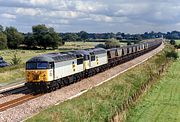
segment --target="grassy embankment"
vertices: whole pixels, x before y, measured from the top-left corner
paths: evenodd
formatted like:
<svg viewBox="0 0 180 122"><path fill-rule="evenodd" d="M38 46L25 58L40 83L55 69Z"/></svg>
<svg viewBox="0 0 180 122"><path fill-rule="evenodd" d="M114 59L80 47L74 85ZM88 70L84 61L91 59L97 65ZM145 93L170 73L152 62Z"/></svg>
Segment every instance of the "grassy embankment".
<svg viewBox="0 0 180 122"><path fill-rule="evenodd" d="M45 122L56 121L71 122L78 121L76 122L83 121L83 122L90 121L96 121L100 122L109 121L119 108L124 102L130 96L138 90L143 83L147 82L150 77L153 73L157 71L158 67L160 67L167 59L165 55L165 51L162 51L157 55L153 57L146 62L126 72L107 82L98 87L92 89L80 96L76 98L62 103L56 106L53 106L41 112L37 115L26 121L31 122L36 122L34 121L42 122L47 121ZM164 49L166 50L166 51L171 49L168 48Z"/></svg>
<svg viewBox="0 0 180 122"><path fill-rule="evenodd" d="M25 62L29 59L35 56L46 53L55 52L59 52L66 51L74 49L79 49L92 48L96 45L101 43L103 42L68 42L63 46L59 47L59 50L1 50L0 52L0 56L2 56L6 62L10 63L12 58L15 52L16 54L17 52L17 56L21 59L21 63L19 65L2 68L0 68L0 86L4 84L6 84L14 82L23 81L25 77L25 69L24 71L25 66Z"/></svg>
<svg viewBox="0 0 180 122"><path fill-rule="evenodd" d="M176 45L179 45L180 44L180 40L174 40L176 41Z"/></svg>
<svg viewBox="0 0 180 122"><path fill-rule="evenodd" d="M130 108L129 114L127 120L127 122L179 122L180 120L180 74L180 59L179 59L172 64L172 65L164 75L158 82L151 90L151 91L142 98L138 103L138 105L131 109ZM180 51L179 54L180 56Z"/></svg>

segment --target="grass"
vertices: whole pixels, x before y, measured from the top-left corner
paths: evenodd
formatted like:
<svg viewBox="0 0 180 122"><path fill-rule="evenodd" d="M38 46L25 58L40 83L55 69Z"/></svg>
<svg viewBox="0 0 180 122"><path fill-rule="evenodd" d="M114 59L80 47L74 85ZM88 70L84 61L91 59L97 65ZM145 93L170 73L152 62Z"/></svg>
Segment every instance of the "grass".
<svg viewBox="0 0 180 122"><path fill-rule="evenodd" d="M10 83L19 82L25 80L25 73L24 68L19 68L17 69L5 72L0 73L0 84L1 82L0 86L1 84L2 86Z"/></svg>
<svg viewBox="0 0 180 122"><path fill-rule="evenodd" d="M127 122L179 122L180 120L180 80L179 82L180 76L180 59L175 62L172 65L160 80L151 90L151 91L146 94L140 101L137 106L133 107L135 108L130 109L127 120ZM180 56L180 51L179 54Z"/></svg>
<svg viewBox="0 0 180 122"><path fill-rule="evenodd" d="M180 44L180 40L174 40L176 41L176 45L179 45Z"/></svg>
<svg viewBox="0 0 180 122"><path fill-rule="evenodd" d="M21 64L25 63L26 61L34 56L35 56L46 53L55 52L60 51L58 50L1 50L0 52L0 56L2 56L6 62L7 61L9 63L10 63L12 58L15 53L17 53L17 55L20 59L21 57L22 62L21 60Z"/></svg>
<svg viewBox="0 0 180 122"><path fill-rule="evenodd" d="M59 49L67 50L71 50L76 49L77 50L78 49L82 49L93 48L97 45L100 44L104 44L104 42L65 42L65 45L59 47Z"/></svg>
<svg viewBox="0 0 180 122"><path fill-rule="evenodd" d="M56 106L52 106L49 108L41 112L35 116L30 119L27 120L27 122L45 122L43 121L49 122L53 121L74 122L89 122L87 121L100 122L109 121L111 118L116 112L120 105L122 105L125 100L137 90L139 89L142 83L147 82L147 79L148 81L150 75L157 70L157 69L166 59L165 55L165 51L162 51L162 52L152 58L143 64L136 67L128 71L105 83L98 87L92 89L80 96L71 100L69 100L60 104ZM165 49L169 51L169 48Z"/></svg>

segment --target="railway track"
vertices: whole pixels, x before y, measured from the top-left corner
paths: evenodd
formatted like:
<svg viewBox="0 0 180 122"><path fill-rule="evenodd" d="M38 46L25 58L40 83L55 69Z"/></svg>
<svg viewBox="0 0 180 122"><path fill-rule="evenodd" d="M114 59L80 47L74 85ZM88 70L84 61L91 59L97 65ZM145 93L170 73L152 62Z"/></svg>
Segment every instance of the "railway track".
<svg viewBox="0 0 180 122"><path fill-rule="evenodd" d="M30 89L29 91L28 88L25 86L20 86L22 87L15 88L5 91L1 92L0 95L0 99L14 94L21 94L19 93L23 94L27 94L30 93Z"/></svg>
<svg viewBox="0 0 180 122"><path fill-rule="evenodd" d="M5 91L1 92L0 95L0 99L2 99L10 97L14 95L20 94L24 94L24 96L18 97L19 95L14 99L8 101L0 104L0 112L5 111L5 110L10 108L13 107L14 107L25 102L29 100L37 97L41 95L40 94L38 95L33 95L33 93L25 86L20 86L22 87L15 88Z"/></svg>
<svg viewBox="0 0 180 122"><path fill-rule="evenodd" d="M29 94L28 94L24 96L20 97L16 99L14 99L10 101L0 104L0 112L4 111L8 109L16 106L21 104L30 100L38 97L44 95L42 94L38 94L34 95L33 93Z"/></svg>

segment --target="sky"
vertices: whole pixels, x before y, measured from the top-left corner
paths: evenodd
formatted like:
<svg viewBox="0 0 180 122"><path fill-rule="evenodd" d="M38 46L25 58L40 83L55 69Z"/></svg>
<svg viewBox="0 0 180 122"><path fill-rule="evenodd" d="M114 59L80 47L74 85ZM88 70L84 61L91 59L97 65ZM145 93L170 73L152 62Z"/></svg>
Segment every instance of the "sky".
<svg viewBox="0 0 180 122"><path fill-rule="evenodd" d="M107 32L113 32L136 33L141 33L153 31L158 32L166 32L176 30L180 30L180 0L0 0L0 24L4 26L11 26L16 27L19 31L24 32L31 32L33 25L41 24L45 24L49 27L53 27L57 32L78 32L82 30L89 32L94 32L98 33Z"/></svg>

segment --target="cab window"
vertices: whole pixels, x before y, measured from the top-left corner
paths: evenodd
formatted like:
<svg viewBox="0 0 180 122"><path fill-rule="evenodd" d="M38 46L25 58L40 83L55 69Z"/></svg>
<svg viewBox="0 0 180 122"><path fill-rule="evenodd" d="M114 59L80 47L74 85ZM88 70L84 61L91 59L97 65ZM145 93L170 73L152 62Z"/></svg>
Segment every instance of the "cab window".
<svg viewBox="0 0 180 122"><path fill-rule="evenodd" d="M49 67L47 68L52 69L54 67L54 63L50 62L52 63L49 63Z"/></svg>
<svg viewBox="0 0 180 122"><path fill-rule="evenodd" d="M37 69L47 69L48 67L48 63L37 63Z"/></svg>
<svg viewBox="0 0 180 122"><path fill-rule="evenodd" d="M27 69L36 69L37 65L36 63L27 63L26 68Z"/></svg>
<svg viewBox="0 0 180 122"><path fill-rule="evenodd" d="M85 55L84 58L84 60L89 60L89 55Z"/></svg>
<svg viewBox="0 0 180 122"><path fill-rule="evenodd" d="M48 63L46 62L40 62L36 63L32 62L33 63L27 63L26 65L26 69L48 69L49 67L48 68Z"/></svg>
<svg viewBox="0 0 180 122"><path fill-rule="evenodd" d="M95 61L95 55L92 55L91 57L91 61Z"/></svg>
<svg viewBox="0 0 180 122"><path fill-rule="evenodd" d="M83 59L81 58L79 59L77 59L77 65L83 64Z"/></svg>

